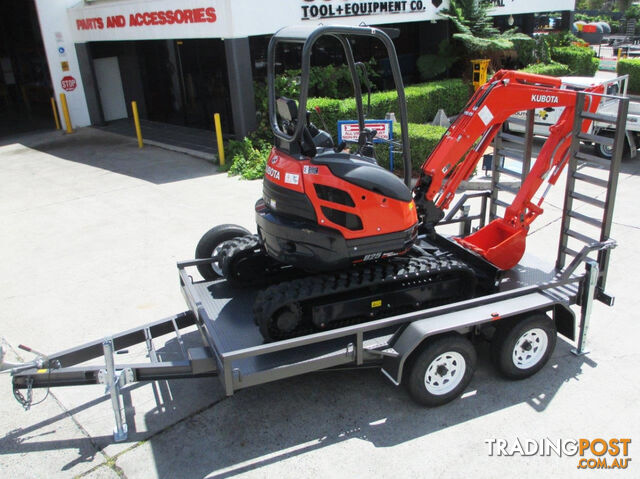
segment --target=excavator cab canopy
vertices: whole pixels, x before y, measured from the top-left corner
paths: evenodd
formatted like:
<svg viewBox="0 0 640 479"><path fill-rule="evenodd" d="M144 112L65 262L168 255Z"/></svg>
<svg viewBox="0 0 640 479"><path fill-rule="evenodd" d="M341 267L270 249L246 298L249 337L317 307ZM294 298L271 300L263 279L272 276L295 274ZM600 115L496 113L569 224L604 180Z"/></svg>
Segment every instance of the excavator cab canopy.
<svg viewBox="0 0 640 479"><path fill-rule="evenodd" d="M392 40L383 30L374 27L335 25L318 26L312 25L298 25L283 28L274 34L269 44L267 63L269 123L276 138L276 145L295 145L295 149L311 157L315 153L308 128L307 107L310 73L311 57L314 45L321 37L331 37L336 39L343 48L353 87L360 132L365 131L365 119L360 82L351 44L352 40L357 37L375 38L382 42L386 49L398 97L398 118L401 128L402 152L405 184L409 187L411 178L411 162L408 131L407 109L403 83L397 56ZM302 44L300 92L297 106L289 99L278 97L275 88L276 52L280 44ZM288 124L289 128L282 128L282 119Z"/></svg>

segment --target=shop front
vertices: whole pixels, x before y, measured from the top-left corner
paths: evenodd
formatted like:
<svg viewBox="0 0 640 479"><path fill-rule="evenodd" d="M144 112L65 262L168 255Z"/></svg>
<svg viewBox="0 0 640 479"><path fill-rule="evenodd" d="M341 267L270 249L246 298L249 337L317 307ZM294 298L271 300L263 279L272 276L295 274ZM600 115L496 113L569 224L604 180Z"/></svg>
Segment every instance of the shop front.
<svg viewBox="0 0 640 479"><path fill-rule="evenodd" d="M75 125L99 124L131 116L130 102L136 100L142 118L165 123L207 129L212 127L214 113L221 113L224 133L241 137L255 126L254 79L263 79L265 54L270 35L282 27L295 24L339 24L393 26L400 32L395 40L404 74L411 78L418 54L433 52L439 42L450 34L447 22L438 13L449 7L449 0L363 1L335 0L155 0L151 1L89 0L79 3L75 0L36 0L54 90L67 93ZM495 0L492 14L505 17L524 15L533 11L573 9L573 0L529 2L522 0ZM66 71L62 71L58 52L61 47L67 52ZM76 86L71 90L64 89L62 83L72 77Z"/></svg>

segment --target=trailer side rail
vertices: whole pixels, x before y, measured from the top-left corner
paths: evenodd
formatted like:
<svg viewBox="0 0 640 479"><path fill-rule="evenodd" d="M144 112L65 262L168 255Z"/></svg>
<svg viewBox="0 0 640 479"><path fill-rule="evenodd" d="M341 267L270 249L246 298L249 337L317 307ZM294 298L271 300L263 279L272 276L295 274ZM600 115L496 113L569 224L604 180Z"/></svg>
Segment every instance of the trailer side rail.
<svg viewBox="0 0 640 479"><path fill-rule="evenodd" d="M104 339L94 341L54 354L38 358L34 361L10 368L14 389L26 389L48 387L99 384L105 384L105 365L78 365L91 360L105 357L105 341L111 342L111 349L115 352L123 351L130 347L140 344L147 344L149 363L118 364L117 369L126 372L126 379L122 378L122 383L163 379L210 376L214 376L218 373L215 363L209 353L209 348L185 348L180 331L196 324L195 317L190 310L182 313L110 336ZM158 356L153 345L153 339L172 333L175 333L181 351L182 359L163 362Z"/></svg>

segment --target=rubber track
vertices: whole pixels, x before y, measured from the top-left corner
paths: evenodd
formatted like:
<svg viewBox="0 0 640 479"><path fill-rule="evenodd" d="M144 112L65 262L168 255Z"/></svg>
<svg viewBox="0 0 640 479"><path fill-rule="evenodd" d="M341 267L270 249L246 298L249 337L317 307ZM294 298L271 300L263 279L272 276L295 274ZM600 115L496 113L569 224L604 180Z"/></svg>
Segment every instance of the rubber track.
<svg viewBox="0 0 640 479"><path fill-rule="evenodd" d="M222 244L219 253L219 258L218 262L221 266L223 275L232 286L249 286L263 283L261 283L262 278L253 277L246 280L235 277L230 270L233 259L240 255L250 255L251 251L259 247L260 245L257 235L237 237Z"/></svg>
<svg viewBox="0 0 640 479"><path fill-rule="evenodd" d="M263 286L291 279L306 274L302 271L291 268L283 268L283 264L278 262L271 258L261 249L260 240L256 235L239 237L227 241L222 244L219 254L219 264L221 264L223 275L227 280L231 286L238 287ZM244 257L250 260L253 259L256 263L251 269L250 275L240 278L235 275L233 271L235 261L240 257ZM256 256L255 251L260 249L260 253Z"/></svg>
<svg viewBox="0 0 640 479"><path fill-rule="evenodd" d="M258 237L255 235L246 235L248 236L237 237L230 240L224 242L221 246L220 255L223 255L225 258L234 256L242 251L251 250L259 247L260 243Z"/></svg>
<svg viewBox="0 0 640 479"><path fill-rule="evenodd" d="M465 299L473 293L475 282L475 276L472 269L460 261L443 255L438 257L429 255L420 257L401 257L355 267L350 270L334 273L320 274L272 285L258 293L254 305L254 314L256 322L266 340L278 340L307 334L315 330L308 320L303 319L302 325L290 333L286 334L271 326L271 317L281 309L295 303L295 309L310 301L316 302L323 297L330 301L332 296L364 289L366 295L371 294L371 288L383 287L385 291L406 289L417 284L432 284L440 280L463 277L468 282L469 292L461 291L460 300ZM355 319L331 323L330 329L363 321L370 318ZM387 316L398 311L385 311Z"/></svg>

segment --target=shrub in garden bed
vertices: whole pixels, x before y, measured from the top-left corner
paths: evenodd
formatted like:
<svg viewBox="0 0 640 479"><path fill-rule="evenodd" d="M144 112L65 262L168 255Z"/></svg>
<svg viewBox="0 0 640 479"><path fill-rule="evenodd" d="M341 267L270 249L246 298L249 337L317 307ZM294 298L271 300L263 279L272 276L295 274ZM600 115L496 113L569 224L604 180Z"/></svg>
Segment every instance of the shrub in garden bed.
<svg viewBox="0 0 640 479"><path fill-rule="evenodd" d="M424 124L432 121L439 109L443 109L448 115L454 115L463 109L471 95L470 85L459 79L452 79L409 86L405 88L408 112L408 122ZM332 136L337 137L337 121L357 119L355 99L338 100L326 98L309 98L308 103L308 109L312 111L318 106ZM376 119L384 119L387 113L393 112L398 116L397 99L397 93L393 91L372 93L369 118ZM322 127L317 115L313 112L312 121ZM364 101L365 114L367 108L365 96Z"/></svg>
<svg viewBox="0 0 640 479"><path fill-rule="evenodd" d="M552 76L567 76L571 74L571 72L568 66L564 64L555 62L547 64L542 63L532 64L529 65L520 71L529 73Z"/></svg>
<svg viewBox="0 0 640 479"><path fill-rule="evenodd" d="M617 63L617 74L622 75L629 74L628 89L628 93L640 95L640 59L620 59Z"/></svg>
<svg viewBox="0 0 640 479"><path fill-rule="evenodd" d="M594 52L589 48L585 48L573 45L564 47L556 47L551 49L551 56L554 61L567 65L570 69L571 75L582 76L593 76L598 69L599 65L599 59L594 57Z"/></svg>

